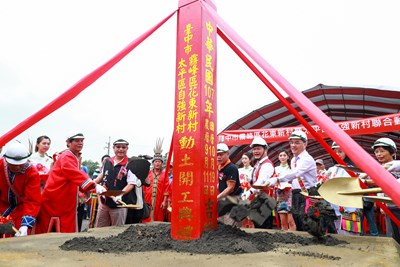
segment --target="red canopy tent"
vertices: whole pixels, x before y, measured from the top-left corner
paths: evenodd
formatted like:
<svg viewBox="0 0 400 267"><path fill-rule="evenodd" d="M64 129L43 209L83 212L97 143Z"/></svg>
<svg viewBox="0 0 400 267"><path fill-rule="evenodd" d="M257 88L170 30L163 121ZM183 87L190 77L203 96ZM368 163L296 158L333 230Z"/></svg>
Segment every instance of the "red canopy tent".
<svg viewBox="0 0 400 267"><path fill-rule="evenodd" d="M371 124L374 117L383 116L380 125L370 126L368 133L356 134L351 134L352 138L369 153L372 155L371 146L376 139L382 137L388 137L393 139L397 144L400 140L400 123L395 115L400 112L400 105L397 103L400 98L400 91L388 90L372 88L339 86L327 86L319 83L318 85L303 92L305 96L309 99L329 117L336 122L346 122L370 118ZM285 127L302 127L292 113L291 113L278 101L272 103L259 108L237 120L224 129L219 135L221 136L232 131L240 131L260 129L279 129ZM307 149L313 157L323 159L327 165L332 165L332 160L330 155L315 139L310 139L308 145ZM248 145L252 142L247 140L239 144L234 144L231 148L231 160L240 166L240 159L242 154L250 149ZM278 151L282 149L289 149L288 144L285 140L273 141L270 144L269 156L273 162L277 162ZM297 104L288 97L287 99L300 113L307 121L314 125L309 116L299 109ZM383 119L385 115L393 117L393 122L390 128L383 127ZM331 144L331 138L327 137L328 144ZM226 144L230 145L229 140Z"/></svg>

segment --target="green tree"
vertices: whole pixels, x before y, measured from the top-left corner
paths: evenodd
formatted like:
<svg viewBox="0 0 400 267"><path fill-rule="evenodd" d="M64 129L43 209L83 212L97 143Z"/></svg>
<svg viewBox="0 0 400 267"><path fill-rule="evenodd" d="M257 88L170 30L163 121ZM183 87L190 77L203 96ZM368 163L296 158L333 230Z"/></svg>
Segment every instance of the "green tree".
<svg viewBox="0 0 400 267"><path fill-rule="evenodd" d="M96 168L100 168L100 164L97 162L95 162L91 160L84 160L82 163L82 165L85 165L88 169L90 178L93 174Z"/></svg>

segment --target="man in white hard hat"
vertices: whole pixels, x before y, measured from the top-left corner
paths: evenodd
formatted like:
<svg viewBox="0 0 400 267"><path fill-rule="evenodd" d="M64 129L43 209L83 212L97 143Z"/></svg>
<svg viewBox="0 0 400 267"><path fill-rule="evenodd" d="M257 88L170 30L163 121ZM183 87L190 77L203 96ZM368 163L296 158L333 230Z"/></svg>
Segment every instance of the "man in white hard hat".
<svg viewBox="0 0 400 267"><path fill-rule="evenodd" d="M268 153L268 145L266 141L260 136L256 136L253 140L250 146L252 149L253 156L255 161L254 168L252 174L251 181L253 182L253 186L267 186L276 184L276 178L274 182L271 179L275 172L274 164L269 160L267 153ZM273 226L273 218L272 214L266 219L262 225L257 225L255 222L255 227L258 228L271 229ZM254 193L260 193L260 189L253 189L255 188L249 190L249 192Z"/></svg>
<svg viewBox="0 0 400 267"><path fill-rule="evenodd" d="M217 146L217 160L219 173L218 180L218 189L219 193L217 196L218 201L228 196L239 198L241 193L241 190L239 178L239 174L237 166L230 161L229 156L229 149L227 145L223 143L219 143ZM231 226L240 227L241 223L234 221L230 216L230 210L228 212L218 217L218 221L224 224L231 225Z"/></svg>
<svg viewBox="0 0 400 267"><path fill-rule="evenodd" d="M3 158L0 158L0 216L5 217L10 216L19 232L15 233L15 236L25 236L29 234L36 221L37 216L40 208L41 199L40 190L40 180L39 175L36 169L28 160L31 153L24 145L18 142L13 142L8 146Z"/></svg>
<svg viewBox="0 0 400 267"><path fill-rule="evenodd" d="M83 148L84 135L81 133L72 133L66 138L67 149L59 154L49 174L48 180L42 193L42 203L38 218L38 223L35 229L35 233L40 233L57 232L68 233L77 232L77 198L78 188L82 193L95 188L97 194L107 191L104 187L93 182L88 175L80 169L81 161L81 152Z"/></svg>
<svg viewBox="0 0 400 267"><path fill-rule="evenodd" d="M292 191L293 195L292 202L292 206L293 216L295 220L297 230L304 230L305 211L306 201L304 196L299 192L306 191L310 195L317 195L317 189L315 186L317 183L317 178L316 163L313 157L306 151L307 141L308 141L307 136L302 130L295 130L289 137L289 142L291 151L293 155L291 162L291 172L285 174L285 175L278 177L280 182L292 182Z"/></svg>

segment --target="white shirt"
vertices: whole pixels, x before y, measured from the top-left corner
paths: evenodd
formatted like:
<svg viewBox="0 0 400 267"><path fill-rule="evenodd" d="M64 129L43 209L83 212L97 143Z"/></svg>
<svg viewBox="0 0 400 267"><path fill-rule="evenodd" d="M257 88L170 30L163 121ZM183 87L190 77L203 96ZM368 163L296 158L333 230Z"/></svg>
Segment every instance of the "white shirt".
<svg viewBox="0 0 400 267"><path fill-rule="evenodd" d="M269 158L267 156L258 161L258 162L254 167L252 178L254 182L254 185L261 185L265 184L266 181L271 179L271 177L274 173L274 167L271 163L267 162L263 164L262 163ZM255 176L258 171L258 173L258 177L255 177ZM260 168L259 173L258 170L259 168ZM254 180L257 179L257 181ZM260 166L261 164L261 168Z"/></svg>
<svg viewBox="0 0 400 267"><path fill-rule="evenodd" d="M333 166L329 168L327 172L328 179L330 179L340 177L351 177L346 170L340 167L336 166Z"/></svg>
<svg viewBox="0 0 400 267"><path fill-rule="evenodd" d="M251 178L252 178L252 174L253 168L252 166L247 166L249 167L243 167L238 169L239 175L239 177L240 183L246 182L244 181L250 182Z"/></svg>
<svg viewBox="0 0 400 267"><path fill-rule="evenodd" d="M140 182L140 181L134 173L133 173L129 170L128 169L127 180L127 184L131 184L139 186L142 184L140 183L140 185L137 185L138 180Z"/></svg>
<svg viewBox="0 0 400 267"><path fill-rule="evenodd" d="M281 176L282 176L287 173L290 173L290 168L288 164L287 164L284 166L280 165L276 167L275 166L275 171L276 175ZM291 184L287 182L283 182L279 184L278 188L281 189L288 188L292 188L292 184Z"/></svg>
<svg viewBox="0 0 400 267"><path fill-rule="evenodd" d="M38 153L40 152L35 152L29 157L29 161L35 166L40 163L42 165L46 168L44 169L43 170L44 174L47 174L49 171L54 161L51 157L46 154L45 156L42 156Z"/></svg>
<svg viewBox="0 0 400 267"><path fill-rule="evenodd" d="M279 177L279 182L291 182L297 178L301 178L303 182L306 189L314 187L317 182L316 174L317 176L316 168L316 164L314 158L310 156L308 152L305 150L297 156L292 158L291 163L291 172Z"/></svg>

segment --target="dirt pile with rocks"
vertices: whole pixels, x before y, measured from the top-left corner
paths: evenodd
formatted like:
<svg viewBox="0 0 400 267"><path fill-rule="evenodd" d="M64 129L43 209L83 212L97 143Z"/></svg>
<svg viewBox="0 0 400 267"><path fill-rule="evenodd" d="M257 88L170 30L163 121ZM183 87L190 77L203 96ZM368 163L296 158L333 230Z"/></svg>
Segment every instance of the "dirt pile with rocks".
<svg viewBox="0 0 400 267"><path fill-rule="evenodd" d="M348 243L329 235L324 236L320 238L297 235L289 232L277 232L273 233L263 232L250 233L237 228L233 228L226 225L218 224L216 231L205 231L199 239L188 241L173 240L170 236L170 224L159 224L155 225L143 224L132 225L123 232L117 235L104 238L86 237L77 237L67 241L59 247L63 250L72 250L84 252L115 253L141 252L150 251L172 251L197 254L233 254L254 253L275 251L283 246L290 244L296 246L322 245L323 246L335 246ZM317 253L307 252L305 256L330 259L331 260L338 260L341 258ZM299 254L293 250L293 254Z"/></svg>

